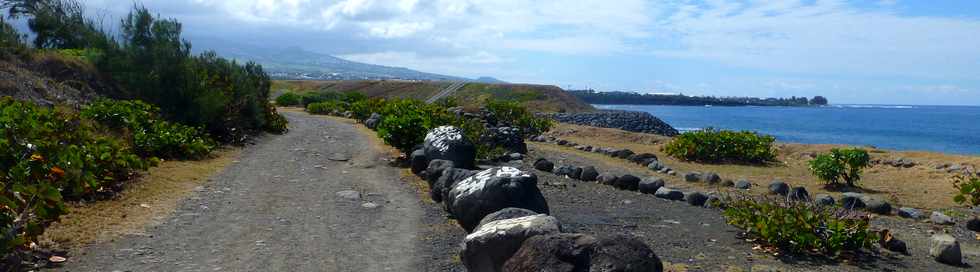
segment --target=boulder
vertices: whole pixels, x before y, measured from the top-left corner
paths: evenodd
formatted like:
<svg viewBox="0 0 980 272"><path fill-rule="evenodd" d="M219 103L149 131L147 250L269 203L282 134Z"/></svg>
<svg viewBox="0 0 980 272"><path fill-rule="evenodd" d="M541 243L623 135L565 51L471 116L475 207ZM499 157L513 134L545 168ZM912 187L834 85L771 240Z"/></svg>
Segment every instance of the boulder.
<svg viewBox="0 0 980 272"><path fill-rule="evenodd" d="M548 215L539 214L529 216L493 221L486 224L465 237L462 244L462 249L460 253L461 261L469 272L493 272L500 271L507 260L516 253L527 239L539 235L555 234L560 232L560 226L558 220Z"/></svg>
<svg viewBox="0 0 980 272"><path fill-rule="evenodd" d="M706 173L702 175L702 180L710 184L716 184L720 182L721 182L721 177L716 173L710 172Z"/></svg>
<svg viewBox="0 0 980 272"><path fill-rule="evenodd" d="M670 188L664 187L660 187L654 194L656 197L671 200L681 200L685 197L682 191Z"/></svg>
<svg viewBox="0 0 980 272"><path fill-rule="evenodd" d="M735 183L735 182L729 179L727 179L723 181L721 185L725 187L734 187Z"/></svg>
<svg viewBox="0 0 980 272"><path fill-rule="evenodd" d="M568 144L569 142L566 140L562 139L558 139L556 143L557 145L564 146Z"/></svg>
<svg viewBox="0 0 980 272"><path fill-rule="evenodd" d="M559 122L598 127L615 128L635 132L649 133L670 136L674 136L678 135L678 131L658 118L646 112L630 111L607 111L599 111L583 113L563 113L551 114L548 116Z"/></svg>
<svg viewBox="0 0 980 272"><path fill-rule="evenodd" d="M459 168L446 168L435 182L430 189L430 196L434 202L442 202L456 183L472 176L476 174L478 171Z"/></svg>
<svg viewBox="0 0 980 272"><path fill-rule="evenodd" d="M615 185L619 177L610 173L603 173L598 177L598 181L600 184L609 185Z"/></svg>
<svg viewBox="0 0 980 272"><path fill-rule="evenodd" d="M434 185L434 184L441 176L444 170L449 168L453 168L454 166L453 162L446 160L437 159L430 161L425 171L426 174L425 179L430 187L431 189Z"/></svg>
<svg viewBox="0 0 980 272"><path fill-rule="evenodd" d="M568 176L573 179L580 180L583 172L583 168L582 167L572 166L572 170L570 175Z"/></svg>
<svg viewBox="0 0 980 272"><path fill-rule="evenodd" d="M747 190L751 188L752 184L749 181L742 179L740 180L739 180L735 183L734 188L743 190Z"/></svg>
<svg viewBox="0 0 980 272"><path fill-rule="evenodd" d="M506 159L509 161L516 161L523 160L524 156L522 153L515 153L517 152L506 155Z"/></svg>
<svg viewBox="0 0 980 272"><path fill-rule="evenodd" d="M657 160L658 158L655 154L649 153L641 153L639 154L635 154L628 157L628 160L634 163L640 164L643 165L648 165L651 160ZM646 162L645 164L643 163Z"/></svg>
<svg viewBox="0 0 980 272"><path fill-rule="evenodd" d="M612 156L616 158L626 159L635 154L634 152L628 149L619 149L621 150L617 150L612 153Z"/></svg>
<svg viewBox="0 0 980 272"><path fill-rule="evenodd" d="M716 193L709 193L706 201L704 205L704 207L709 208L724 208L725 204L721 197L721 196Z"/></svg>
<svg viewBox="0 0 980 272"><path fill-rule="evenodd" d="M483 226L491 222L501 220L517 218L539 214L530 210L519 208L506 208L490 214L484 217L479 223L475 229L479 229Z"/></svg>
<svg viewBox="0 0 980 272"><path fill-rule="evenodd" d="M898 209L897 214L897 215L901 217L906 218L917 220L924 218L924 215L917 209L909 207L903 207Z"/></svg>
<svg viewBox="0 0 980 272"><path fill-rule="evenodd" d="M658 190L665 185L665 181L661 178L651 177L646 177L638 184L638 188L641 193L648 194L654 194Z"/></svg>
<svg viewBox="0 0 980 272"><path fill-rule="evenodd" d="M470 169L475 169L476 146L465 137L462 130L456 127L450 126L441 126L429 131L426 136L423 144L426 157L431 160L438 159L448 160L454 163L454 167Z"/></svg>
<svg viewBox="0 0 980 272"><path fill-rule="evenodd" d="M543 214L548 214L549 210L545 199L537 186L537 176L527 173L515 168L507 167L498 167L485 170L459 182L451 189L445 201L450 213L467 232L472 232L478 223L487 215L508 207L522 208Z"/></svg>
<svg viewBox="0 0 980 272"><path fill-rule="evenodd" d="M425 155L424 149L419 149L412 152L410 156L410 160L411 170L413 174L418 175L425 170L429 163L429 161Z"/></svg>
<svg viewBox="0 0 980 272"><path fill-rule="evenodd" d="M660 260L652 250L643 242L636 238L622 235L619 235L611 237L605 238L600 238L596 246L595 251L591 259L589 272L646 272L653 271L658 272L663 271L663 266Z"/></svg>
<svg viewBox="0 0 980 272"><path fill-rule="evenodd" d="M905 255L911 255L905 242L896 238L892 236L891 232L887 230L879 231L879 243L881 247L889 251L902 253Z"/></svg>
<svg viewBox="0 0 980 272"><path fill-rule="evenodd" d="M976 232L980 232L980 218L975 217L967 221L966 226L967 229Z"/></svg>
<svg viewBox="0 0 980 272"><path fill-rule="evenodd" d="M565 272L588 271L598 239L590 235L574 233L557 233L559 234L538 235L525 240L521 247L504 265L502 271L511 272L538 271Z"/></svg>
<svg viewBox="0 0 980 272"><path fill-rule="evenodd" d="M659 161L651 161L647 166L647 168L653 171L660 171L664 169L665 168L663 164Z"/></svg>
<svg viewBox="0 0 980 272"><path fill-rule="evenodd" d="M886 215L891 214L892 206L888 202L875 198L871 198L866 200L866 206L867 210L873 213L878 214Z"/></svg>
<svg viewBox="0 0 980 272"><path fill-rule="evenodd" d="M381 120L381 115L377 113L372 113L369 118L367 118L364 122L365 126L370 129L374 130L380 122Z"/></svg>
<svg viewBox="0 0 980 272"><path fill-rule="evenodd" d="M930 256L934 258L938 262L957 266L962 265L962 255L959 242L952 236L948 234L936 234L931 237L931 240L929 252Z"/></svg>
<svg viewBox="0 0 980 272"><path fill-rule="evenodd" d="M699 207L704 206L708 198L708 196L700 192L690 192L685 195L685 199L687 203L693 206L697 206Z"/></svg>
<svg viewBox="0 0 980 272"><path fill-rule="evenodd" d="M632 175L627 174L619 177L616 181L617 182L613 185L617 188L624 190L636 191L641 180L637 177Z"/></svg>
<svg viewBox="0 0 980 272"><path fill-rule="evenodd" d="M825 194L819 194L815 197L814 201L816 204L826 206L831 206L835 204L835 202L834 198L829 195Z"/></svg>
<svg viewBox="0 0 980 272"><path fill-rule="evenodd" d="M562 165L554 169L553 173L558 176L563 177L567 176L571 176L574 170L571 166L566 165Z"/></svg>
<svg viewBox="0 0 980 272"><path fill-rule="evenodd" d="M583 168L580 178L580 180L589 182L594 181L596 181L599 175L599 174L595 167L591 166L588 166Z"/></svg>
<svg viewBox="0 0 980 272"><path fill-rule="evenodd" d="M702 174L699 172L690 172L684 175L685 181L690 182L697 182L701 180Z"/></svg>
<svg viewBox="0 0 980 272"><path fill-rule="evenodd" d="M532 137L531 140L535 142L545 142L548 140L542 135L537 135L539 136Z"/></svg>
<svg viewBox="0 0 980 272"><path fill-rule="evenodd" d="M858 193L844 193L840 200L841 205L846 209L855 210L862 209L866 207L866 205L863 200L863 195Z"/></svg>
<svg viewBox="0 0 980 272"><path fill-rule="evenodd" d="M809 201L810 197L808 192L805 187L793 187L789 192L787 196L787 199L793 201Z"/></svg>
<svg viewBox="0 0 980 272"><path fill-rule="evenodd" d="M512 127L496 127L487 129L481 137L479 141L493 147L502 148L510 153L515 153L526 154L528 150L520 129Z"/></svg>
<svg viewBox="0 0 980 272"><path fill-rule="evenodd" d="M930 217L930 221L935 224L944 225L951 225L955 224L955 221L950 217L942 213L937 211L933 211Z"/></svg>
<svg viewBox="0 0 980 272"><path fill-rule="evenodd" d="M786 196L789 192L789 186L787 183L777 180L773 180L768 186L768 187L770 194L776 194Z"/></svg>
<svg viewBox="0 0 980 272"><path fill-rule="evenodd" d="M554 168L554 163L551 162L546 159L542 158L539 158L539 159L535 161L534 166L535 169L546 172L552 172Z"/></svg>

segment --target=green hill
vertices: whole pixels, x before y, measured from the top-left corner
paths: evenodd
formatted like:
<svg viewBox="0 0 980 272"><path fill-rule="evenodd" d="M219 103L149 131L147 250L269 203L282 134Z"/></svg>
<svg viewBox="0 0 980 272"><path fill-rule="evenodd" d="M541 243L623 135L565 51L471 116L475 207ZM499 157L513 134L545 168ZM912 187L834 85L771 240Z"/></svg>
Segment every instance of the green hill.
<svg viewBox="0 0 980 272"><path fill-rule="evenodd" d="M472 83L468 83L449 97L454 99L461 105L468 108L478 108L490 99L494 99L520 102L532 110L538 112L582 112L595 110L592 106L571 95L558 87L547 85L516 84ZM363 93L371 97L402 98L409 98L423 100L430 98L452 84L452 82L440 81L409 81L387 80L353 81L310 81L282 80L274 81L272 90L276 93L291 92L303 93L312 92L348 92L355 91Z"/></svg>

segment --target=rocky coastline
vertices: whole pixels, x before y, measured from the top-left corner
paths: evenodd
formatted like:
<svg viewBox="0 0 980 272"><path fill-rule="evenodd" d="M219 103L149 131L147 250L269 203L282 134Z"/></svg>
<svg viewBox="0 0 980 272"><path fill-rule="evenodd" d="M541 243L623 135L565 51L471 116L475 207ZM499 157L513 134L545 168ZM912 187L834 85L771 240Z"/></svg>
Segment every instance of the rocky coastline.
<svg viewBox="0 0 980 272"><path fill-rule="evenodd" d="M561 113L547 114L547 116L559 122L564 123L597 127L621 129L626 131L655 134L667 136L675 136L679 134L677 130L665 122L649 113L632 111L603 110L601 111L578 113Z"/></svg>

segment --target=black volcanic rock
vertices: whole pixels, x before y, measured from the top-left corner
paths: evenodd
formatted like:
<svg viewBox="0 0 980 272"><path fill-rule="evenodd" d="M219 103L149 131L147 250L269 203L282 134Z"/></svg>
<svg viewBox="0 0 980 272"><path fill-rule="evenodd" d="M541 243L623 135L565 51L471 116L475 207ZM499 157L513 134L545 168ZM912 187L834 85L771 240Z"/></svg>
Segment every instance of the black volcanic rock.
<svg viewBox="0 0 980 272"><path fill-rule="evenodd" d="M597 112L577 113L559 113L546 115L559 122L597 127L614 128L634 132L648 133L669 136L675 136L679 134L677 130L668 124L656 117L646 112L624 111L595 111Z"/></svg>

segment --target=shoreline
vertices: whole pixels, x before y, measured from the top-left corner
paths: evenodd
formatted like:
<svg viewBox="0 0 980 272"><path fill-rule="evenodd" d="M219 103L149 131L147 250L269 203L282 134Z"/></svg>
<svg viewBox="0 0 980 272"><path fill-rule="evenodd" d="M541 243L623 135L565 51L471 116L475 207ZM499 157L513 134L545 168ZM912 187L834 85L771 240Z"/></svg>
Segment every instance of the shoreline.
<svg viewBox="0 0 980 272"><path fill-rule="evenodd" d="M716 112L709 107L685 106L668 105L662 106L662 111L651 110L652 105L614 105L594 104L598 112L612 112L619 111L648 113L666 123L681 133L712 127L737 131L746 130L777 137L777 143L851 146L903 152L925 152L976 157L980 155L980 150L970 144L973 131L960 129L946 134L946 130L961 127L964 121L962 117L967 117L980 107L960 106L937 106L949 110L919 118L914 117L932 112L930 106L913 106L923 108L907 108L898 105L876 106L869 108L864 105L832 105L819 107L829 110L805 110L812 107L767 106L754 110L742 110L736 108L753 108L740 106L722 107ZM903 122L915 122L922 125L897 127ZM934 124L922 122L938 122L943 120L952 120L952 124ZM858 118L853 121L843 123L840 118ZM863 113L865 109L874 111ZM909 118L916 118L909 121L904 121Z"/></svg>

